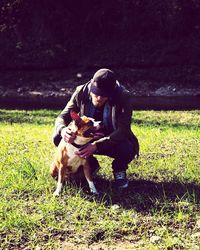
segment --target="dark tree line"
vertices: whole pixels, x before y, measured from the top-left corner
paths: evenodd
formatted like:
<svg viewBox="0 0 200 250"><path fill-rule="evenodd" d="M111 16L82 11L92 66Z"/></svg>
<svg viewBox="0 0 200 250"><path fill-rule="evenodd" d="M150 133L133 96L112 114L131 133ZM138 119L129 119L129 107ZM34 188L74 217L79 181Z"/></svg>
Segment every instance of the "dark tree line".
<svg viewBox="0 0 200 250"><path fill-rule="evenodd" d="M199 53L200 25L200 0L89 0L10 0L0 0L0 54L1 58L0 63L0 67L24 67L30 65L34 66L55 67L78 62L77 57L81 60L87 57L91 62L100 60L102 54L104 60L110 60L108 54L113 54L112 49L116 51L123 60L119 59L119 63L148 64L158 63L168 64L175 62L184 64L187 61L192 64L198 64L197 56ZM171 53L176 53L176 58L169 58ZM142 54L141 59L137 52ZM186 53L184 57L180 53ZM114 57L117 62L117 54ZM88 53L93 55L89 58Z"/></svg>

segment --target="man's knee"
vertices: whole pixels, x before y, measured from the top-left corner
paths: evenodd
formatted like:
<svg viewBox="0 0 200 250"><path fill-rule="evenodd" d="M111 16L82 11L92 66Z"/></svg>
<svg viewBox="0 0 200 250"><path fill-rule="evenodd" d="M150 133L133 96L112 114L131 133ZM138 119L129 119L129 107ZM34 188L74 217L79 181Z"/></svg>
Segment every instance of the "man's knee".
<svg viewBox="0 0 200 250"><path fill-rule="evenodd" d="M121 144L117 146L116 150L116 154L115 158L119 158L123 160L123 161L128 163L132 161L136 156L136 151L133 144L131 142L127 141L123 143L121 143Z"/></svg>

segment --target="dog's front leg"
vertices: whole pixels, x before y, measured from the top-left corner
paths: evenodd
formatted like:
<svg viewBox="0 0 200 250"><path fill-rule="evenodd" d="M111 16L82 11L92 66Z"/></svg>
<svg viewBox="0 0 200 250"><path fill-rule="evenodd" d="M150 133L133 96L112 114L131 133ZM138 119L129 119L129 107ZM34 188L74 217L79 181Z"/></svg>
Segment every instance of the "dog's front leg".
<svg viewBox="0 0 200 250"><path fill-rule="evenodd" d="M92 174L91 175L91 170L90 166L88 162L87 161L83 167L84 174L89 186L91 193L92 193L96 195L97 195L99 194L97 190L93 181Z"/></svg>
<svg viewBox="0 0 200 250"><path fill-rule="evenodd" d="M57 187L53 195L55 196L59 196L59 195L62 191L64 185L65 179L65 168L63 165L60 169L59 167L58 178Z"/></svg>

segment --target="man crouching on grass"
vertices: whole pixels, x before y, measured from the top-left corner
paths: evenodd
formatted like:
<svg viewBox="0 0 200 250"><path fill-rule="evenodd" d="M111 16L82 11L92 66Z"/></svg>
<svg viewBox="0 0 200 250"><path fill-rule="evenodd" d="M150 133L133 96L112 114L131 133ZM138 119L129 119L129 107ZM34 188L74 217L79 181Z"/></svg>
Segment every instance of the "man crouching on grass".
<svg viewBox="0 0 200 250"><path fill-rule="evenodd" d="M131 130L131 123L132 111L129 92L117 81L114 72L108 69L101 69L96 72L91 80L85 84L77 87L76 91L74 93L64 109L57 118L55 122L55 128L53 138L53 142L57 147L62 137L67 142L71 143L75 140L75 135L71 133L69 128L67 127L71 121L70 112L72 110L79 113L81 116L85 115L93 118L97 121L102 121L102 127L103 137L95 141L90 143L85 147L79 149L78 154L81 157L88 158L88 160L93 172L99 168L98 161L92 154L105 155L113 158L112 166L115 182L117 188L123 189L128 187L128 180L126 175L126 171L130 162L139 154L139 145L137 139Z"/></svg>

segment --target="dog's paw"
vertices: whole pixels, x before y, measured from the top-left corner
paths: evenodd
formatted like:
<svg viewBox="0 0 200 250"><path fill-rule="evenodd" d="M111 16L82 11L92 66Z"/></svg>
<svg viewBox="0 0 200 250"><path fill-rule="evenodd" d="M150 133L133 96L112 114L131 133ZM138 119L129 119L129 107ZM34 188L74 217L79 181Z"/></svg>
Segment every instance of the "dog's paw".
<svg viewBox="0 0 200 250"><path fill-rule="evenodd" d="M60 192L56 190L53 194L54 197L56 197L60 195Z"/></svg>

